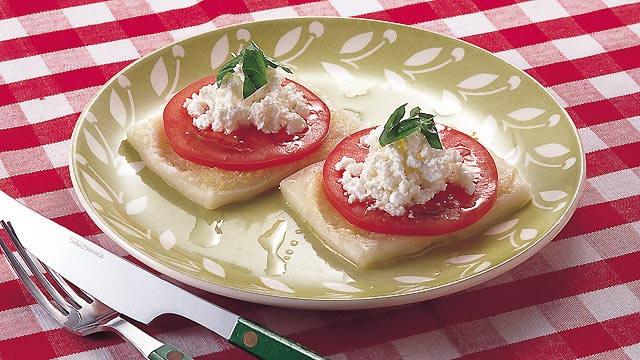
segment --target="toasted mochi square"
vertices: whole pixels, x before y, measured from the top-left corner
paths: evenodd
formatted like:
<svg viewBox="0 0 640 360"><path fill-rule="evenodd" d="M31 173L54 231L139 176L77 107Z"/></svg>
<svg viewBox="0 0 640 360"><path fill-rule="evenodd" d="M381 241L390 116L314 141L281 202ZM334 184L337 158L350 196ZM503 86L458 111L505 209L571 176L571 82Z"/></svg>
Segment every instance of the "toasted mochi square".
<svg viewBox="0 0 640 360"><path fill-rule="evenodd" d="M212 209L231 203L250 199L263 192L278 185L281 180L302 168L317 161L324 159L340 140L349 134L355 132L359 126L359 121L353 113L330 106L331 116L329 131L320 148L305 158L293 162L264 169L249 171L232 171L199 165L181 157L173 151L165 134L162 117L158 116L132 125L127 131L127 140L138 153L146 165L169 185L187 198L205 208Z"/></svg>
<svg viewBox="0 0 640 360"><path fill-rule="evenodd" d="M322 241L332 250L359 267L368 268L398 260L404 257L414 255L434 245L457 239L464 238L490 226L514 210L529 202L531 198L530 186L517 170L501 158L493 156L498 169L498 182L496 203L482 219L470 226L457 232L438 236L406 236L375 233L361 229L347 222L333 207L324 195L322 173L323 162L312 164L281 181L280 189L287 203Z"/></svg>

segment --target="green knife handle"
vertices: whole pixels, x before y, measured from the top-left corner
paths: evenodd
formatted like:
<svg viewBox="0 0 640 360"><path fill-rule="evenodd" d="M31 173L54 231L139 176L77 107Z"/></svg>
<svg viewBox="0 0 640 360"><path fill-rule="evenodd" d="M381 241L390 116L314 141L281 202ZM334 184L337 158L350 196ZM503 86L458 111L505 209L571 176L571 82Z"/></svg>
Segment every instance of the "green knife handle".
<svg viewBox="0 0 640 360"><path fill-rule="evenodd" d="M326 358L306 348L299 344L277 334L247 319L240 317L235 326L229 341L261 359L268 360L284 360L307 359L313 359L317 360Z"/></svg>
<svg viewBox="0 0 640 360"><path fill-rule="evenodd" d="M148 359L153 360L192 360L192 358L185 354L181 351L170 344L166 343L149 354Z"/></svg>

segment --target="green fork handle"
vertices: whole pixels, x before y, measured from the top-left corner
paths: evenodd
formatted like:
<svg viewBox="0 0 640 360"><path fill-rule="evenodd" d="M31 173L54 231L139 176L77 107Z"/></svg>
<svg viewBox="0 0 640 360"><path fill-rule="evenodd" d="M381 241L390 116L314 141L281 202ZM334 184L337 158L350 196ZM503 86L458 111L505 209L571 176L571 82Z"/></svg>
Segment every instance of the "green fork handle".
<svg viewBox="0 0 640 360"><path fill-rule="evenodd" d="M153 360L191 360L193 359L172 345L167 343L164 344L164 345L156 349L148 355L148 359Z"/></svg>
<svg viewBox="0 0 640 360"><path fill-rule="evenodd" d="M227 340L261 359L270 360L326 360L326 358L306 348L299 344L279 335L264 327L247 319L239 317L231 335L231 337ZM191 358L176 348L169 344L165 344L148 355L150 360L191 360Z"/></svg>
<svg viewBox="0 0 640 360"><path fill-rule="evenodd" d="M126 320L120 316L116 316L105 324L105 329L115 332L125 339L150 360L191 360L193 359L172 345L160 341Z"/></svg>
<svg viewBox="0 0 640 360"><path fill-rule="evenodd" d="M229 341L261 359L268 360L320 360L326 358L306 348L299 344L277 334L247 319L240 317L235 326Z"/></svg>

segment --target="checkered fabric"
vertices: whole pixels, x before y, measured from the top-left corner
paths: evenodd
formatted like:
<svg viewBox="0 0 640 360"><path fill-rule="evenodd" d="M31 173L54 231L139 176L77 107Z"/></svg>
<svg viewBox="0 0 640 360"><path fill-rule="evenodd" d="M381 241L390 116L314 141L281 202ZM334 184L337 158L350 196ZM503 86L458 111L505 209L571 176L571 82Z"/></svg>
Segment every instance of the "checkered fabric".
<svg viewBox="0 0 640 360"><path fill-rule="evenodd" d="M406 24L460 38L489 50L527 72L550 90L576 123L586 154L588 179L577 210L562 232L547 246L522 265L482 285L448 296L403 307L356 311L310 311L285 309L241 302L189 288L192 292L283 334L335 360L370 359L640 359L640 3L636 0L435 0L428 2L413 0L243 0L115 0L60 0L46 1L0 0L0 189L35 210L121 256L129 257L97 228L82 209L73 190L68 169L71 132L83 107L108 79L132 61L174 41L226 25L268 18L324 15L368 18ZM55 324L21 285L4 258L0 257L0 360L59 359L72 360L113 359L137 359L141 356L128 344L110 333L81 338ZM248 359L252 357L203 328L176 317L167 316L142 329L200 359Z"/></svg>

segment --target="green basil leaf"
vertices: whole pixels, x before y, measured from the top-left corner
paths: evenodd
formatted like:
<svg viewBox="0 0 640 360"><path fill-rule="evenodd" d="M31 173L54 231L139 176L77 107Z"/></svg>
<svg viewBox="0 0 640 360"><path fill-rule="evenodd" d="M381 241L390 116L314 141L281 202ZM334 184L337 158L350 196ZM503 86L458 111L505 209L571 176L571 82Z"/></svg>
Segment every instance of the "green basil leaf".
<svg viewBox="0 0 640 360"><path fill-rule="evenodd" d="M443 147L439 137L438 132L432 117L431 117L430 121L423 122L420 127L421 132L425 137L430 146L435 149L443 149Z"/></svg>
<svg viewBox="0 0 640 360"><path fill-rule="evenodd" d="M265 55L255 42L252 42L236 56L221 66L216 77L216 83L219 88L223 80L229 73L233 73L233 70L238 63L242 63L242 69L245 76L243 86L243 96L245 99L262 87L267 84L268 80L266 71L267 67L276 68L281 67L286 73L292 73L292 71L275 60Z"/></svg>
<svg viewBox="0 0 640 360"><path fill-rule="evenodd" d="M405 114L405 108L407 104L405 103L394 110L394 111L390 116L384 126L383 131L380 136L379 141L381 146L384 146L394 141L388 141L388 137L390 129L400 121Z"/></svg>
<svg viewBox="0 0 640 360"><path fill-rule="evenodd" d="M286 72L290 74L293 74L293 72L287 67L283 65L279 62L272 58L265 55L264 57L266 62L269 67L274 68L274 69L279 67L283 69Z"/></svg>
<svg viewBox="0 0 640 360"><path fill-rule="evenodd" d="M216 84L218 87L220 86L222 81L229 73L233 73L234 71L235 66L241 61L242 57L243 56L234 56L234 58L229 61L222 66L218 71L218 73L216 77Z"/></svg>
<svg viewBox="0 0 640 360"><path fill-rule="evenodd" d="M416 117L413 117L403 120L392 127L389 131L389 135L388 139L392 142L397 141L406 137L412 134L421 127L420 119Z"/></svg>
<svg viewBox="0 0 640 360"><path fill-rule="evenodd" d="M381 146L385 146L408 136L419 129L424 136L431 147L437 149L443 149L434 120L434 115L423 113L419 107L415 107L410 111L409 118L404 119L406 103L395 110L384 125L383 130L379 138L379 142Z"/></svg>
<svg viewBox="0 0 640 360"><path fill-rule="evenodd" d="M405 108L407 104L405 103L396 109L389 118L385 127L387 130L393 126L399 123L402 118L405 114Z"/></svg>
<svg viewBox="0 0 640 360"><path fill-rule="evenodd" d="M259 49L252 48L253 43L243 51L244 53L242 65L243 72L245 77L243 87L243 96L245 99L263 86L267 84L268 80L266 72L266 68L267 68L264 56Z"/></svg>
<svg viewBox="0 0 640 360"><path fill-rule="evenodd" d="M380 144L383 146L392 143L408 136L420 128L421 124L418 117L409 118L402 121L391 127L387 134L385 144Z"/></svg>

